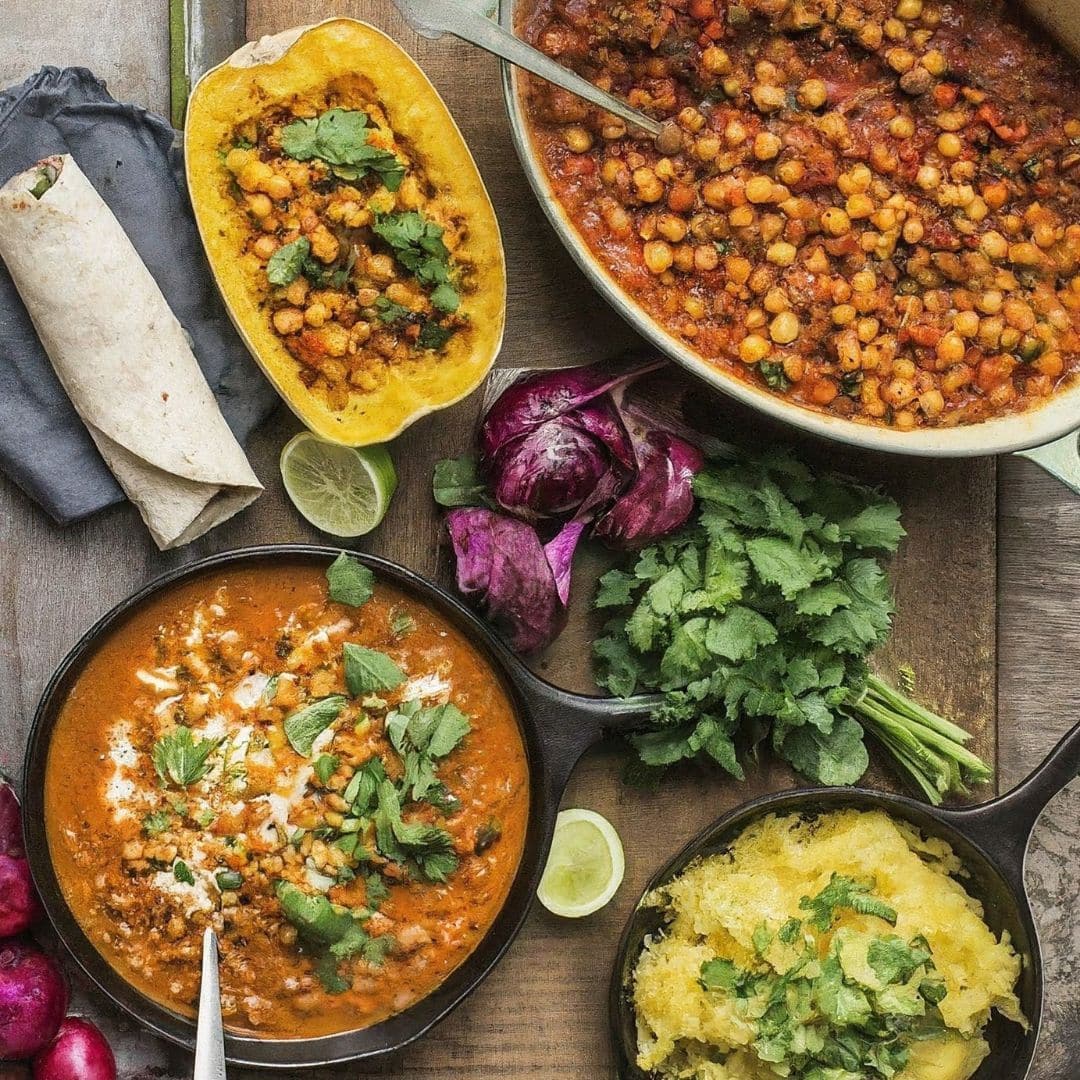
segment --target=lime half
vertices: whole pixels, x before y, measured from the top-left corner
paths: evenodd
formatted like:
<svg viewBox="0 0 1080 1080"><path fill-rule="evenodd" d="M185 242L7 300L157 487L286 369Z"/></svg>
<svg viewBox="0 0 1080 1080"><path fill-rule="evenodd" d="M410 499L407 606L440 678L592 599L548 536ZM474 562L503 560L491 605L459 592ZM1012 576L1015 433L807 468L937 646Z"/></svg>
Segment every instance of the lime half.
<svg viewBox="0 0 1080 1080"><path fill-rule="evenodd" d="M608 903L623 880L625 866L623 848L618 835L610 822L596 812L584 809L569 809L558 813L551 849L537 895L542 904L555 915L574 918L589 915Z"/></svg>
<svg viewBox="0 0 1080 1080"><path fill-rule="evenodd" d="M382 521L397 486L397 474L386 447L380 445L357 448L336 444L305 431L292 438L282 449L280 467L285 488L296 509L316 528L335 537L349 538L368 533Z"/></svg>

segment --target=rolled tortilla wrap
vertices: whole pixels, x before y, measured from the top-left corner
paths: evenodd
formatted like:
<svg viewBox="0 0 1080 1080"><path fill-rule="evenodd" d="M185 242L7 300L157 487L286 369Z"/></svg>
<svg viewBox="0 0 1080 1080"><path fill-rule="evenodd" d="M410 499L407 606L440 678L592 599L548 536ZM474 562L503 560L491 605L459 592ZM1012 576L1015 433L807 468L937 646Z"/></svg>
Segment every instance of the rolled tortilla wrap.
<svg viewBox="0 0 1080 1080"><path fill-rule="evenodd" d="M186 544L251 503L263 489L223 417L179 323L123 229L70 155L49 157L0 187L0 252L60 380L112 472L138 510L161 550Z"/></svg>

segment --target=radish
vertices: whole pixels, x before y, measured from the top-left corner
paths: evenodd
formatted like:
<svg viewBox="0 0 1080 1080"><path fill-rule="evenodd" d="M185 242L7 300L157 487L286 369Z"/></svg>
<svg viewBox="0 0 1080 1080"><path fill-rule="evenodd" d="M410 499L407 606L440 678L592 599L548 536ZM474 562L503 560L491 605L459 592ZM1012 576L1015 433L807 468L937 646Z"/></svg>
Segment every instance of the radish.
<svg viewBox="0 0 1080 1080"><path fill-rule="evenodd" d="M56 1034L64 1017L68 1002L68 989L60 969L56 963L33 945L21 940L0 941L0 1060L25 1059L31 1057L49 1043Z"/></svg>

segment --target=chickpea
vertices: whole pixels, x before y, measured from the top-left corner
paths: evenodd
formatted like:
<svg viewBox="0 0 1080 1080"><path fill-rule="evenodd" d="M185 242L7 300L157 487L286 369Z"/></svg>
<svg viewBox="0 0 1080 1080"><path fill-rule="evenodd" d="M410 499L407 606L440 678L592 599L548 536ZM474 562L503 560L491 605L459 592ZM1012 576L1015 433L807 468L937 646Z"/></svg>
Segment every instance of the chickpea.
<svg viewBox="0 0 1080 1080"><path fill-rule="evenodd" d="M954 158L959 156L963 147L960 138L956 135L950 132L944 132L937 139L937 149L945 158Z"/></svg>
<svg viewBox="0 0 1080 1080"><path fill-rule="evenodd" d="M269 177L262 186L264 192L275 201L282 201L291 198L293 194L293 185L285 176L275 174Z"/></svg>
<svg viewBox="0 0 1080 1080"><path fill-rule="evenodd" d="M941 173L939 169L933 166L924 165L918 169L916 176L916 184L925 191L931 191L936 189L940 185L941 179Z"/></svg>
<svg viewBox="0 0 1080 1080"><path fill-rule="evenodd" d="M694 248L694 266L696 270L705 272L715 270L719 263L719 253L714 245L710 244L702 244Z"/></svg>
<svg viewBox="0 0 1080 1080"><path fill-rule="evenodd" d="M727 143L731 146L738 146L745 142L748 137L749 133L745 125L737 119L733 118L726 125L724 131L724 137Z"/></svg>
<svg viewBox="0 0 1080 1080"><path fill-rule="evenodd" d="M750 95L756 107L762 112L772 112L781 108L786 100L786 93L781 87L757 83L751 88Z"/></svg>
<svg viewBox="0 0 1080 1080"><path fill-rule="evenodd" d="M256 155L253 150L239 147L234 147L227 152L225 159L225 165L228 170L235 175L239 173L250 161L256 159Z"/></svg>
<svg viewBox="0 0 1080 1080"><path fill-rule="evenodd" d="M266 184L274 175L270 166L256 158L245 163L237 175L237 184L246 192L254 192L263 190Z"/></svg>
<svg viewBox="0 0 1080 1080"><path fill-rule="evenodd" d="M775 316L770 325L769 330L771 339L778 344L788 344L792 342L798 337L800 330L799 320L795 314L789 311L783 311Z"/></svg>
<svg viewBox="0 0 1080 1080"><path fill-rule="evenodd" d="M745 205L734 208L728 215L729 224L734 228L743 228L751 226L755 219L755 212L752 206L748 205Z"/></svg>
<svg viewBox="0 0 1080 1080"><path fill-rule="evenodd" d="M774 315L786 310L790 305L786 294L783 289L773 286L766 294L764 298L763 305L767 312Z"/></svg>
<svg viewBox="0 0 1080 1080"><path fill-rule="evenodd" d="M966 347L962 338L958 333L950 331L942 336L939 340L936 347L936 355L943 364L953 364L963 359L966 351Z"/></svg>
<svg viewBox="0 0 1080 1080"><path fill-rule="evenodd" d="M645 264L651 273L659 275L670 269L674 259L674 255L671 246L663 240L656 240L645 243L643 252Z"/></svg>
<svg viewBox="0 0 1080 1080"><path fill-rule="evenodd" d="M915 130L915 124L908 116L898 115L890 119L888 128L890 135L898 139L907 139L913 137Z"/></svg>
<svg viewBox="0 0 1080 1080"><path fill-rule="evenodd" d="M845 206L846 212L851 219L869 218L874 212L874 203L866 194L856 193L848 197Z"/></svg>
<svg viewBox="0 0 1080 1080"><path fill-rule="evenodd" d="M278 248L278 242L271 236L262 236L253 243L252 248L254 254L260 259L264 261L268 260Z"/></svg>
<svg viewBox="0 0 1080 1080"><path fill-rule="evenodd" d="M725 75L730 73L732 69L730 58L724 49L711 45L702 51L701 60L702 66L707 73L715 75Z"/></svg>
<svg viewBox="0 0 1080 1080"><path fill-rule="evenodd" d="M911 218L905 222L902 231L903 239L909 244L917 244L922 238L924 234L924 227L921 221L916 218Z"/></svg>
<svg viewBox="0 0 1080 1080"><path fill-rule="evenodd" d="M1022 266L1036 266L1040 265L1044 257L1039 248L1033 244L1026 242L1014 243L1009 246L1008 258L1011 263Z"/></svg>
<svg viewBox="0 0 1080 1080"><path fill-rule="evenodd" d="M653 169L644 166L633 170L633 182L638 196L643 202L650 203L659 201L664 193L664 188Z"/></svg>
<svg viewBox="0 0 1080 1080"><path fill-rule="evenodd" d="M274 313L272 318L273 324L278 333L284 335L295 333L304 328L304 314L297 309L289 307L280 309Z"/></svg>
<svg viewBox="0 0 1080 1080"><path fill-rule="evenodd" d="M831 311L831 319L834 324L838 326L845 326L851 323L856 317L856 310L852 305L844 303L834 306Z"/></svg>
<svg viewBox="0 0 1080 1080"><path fill-rule="evenodd" d="M265 194L257 193L246 196L246 201L248 209L252 216L258 219L264 218L272 212L273 206L271 199Z"/></svg>
<svg viewBox="0 0 1080 1080"><path fill-rule="evenodd" d="M746 198L752 203L764 203L772 200L774 191L774 184L768 176L752 176L747 182L744 191Z"/></svg>
<svg viewBox="0 0 1080 1080"><path fill-rule="evenodd" d="M796 97L800 105L807 109L813 110L820 108L825 105L828 97L827 87L824 81L818 78L812 78L804 81L797 90Z"/></svg>
<svg viewBox="0 0 1080 1080"><path fill-rule="evenodd" d="M953 328L956 333L964 338L971 338L977 335L980 321L978 315L972 311L963 311L957 313L953 321Z"/></svg>
<svg viewBox="0 0 1080 1080"><path fill-rule="evenodd" d="M591 150L594 142L591 132L586 128L580 125L574 125L565 129L563 136L565 144L572 153L583 154Z"/></svg>
<svg viewBox="0 0 1080 1080"><path fill-rule="evenodd" d="M938 50L929 50L920 59L920 63L932 76L941 77L947 70L947 61L943 53Z"/></svg>
<svg viewBox="0 0 1080 1080"><path fill-rule="evenodd" d="M321 327L326 321L329 316L329 312L325 305L321 303L315 303L306 308L304 315L304 320L307 325L314 328Z"/></svg>
<svg viewBox="0 0 1080 1080"><path fill-rule="evenodd" d="M759 334L748 334L742 341L739 346L740 359L747 364L757 363L768 356L771 350L769 342Z"/></svg>
<svg viewBox="0 0 1080 1080"><path fill-rule="evenodd" d="M842 209L838 207L830 207L821 214L821 225L825 232L836 237L842 236L850 231L851 223L848 214Z"/></svg>
<svg viewBox="0 0 1080 1080"><path fill-rule="evenodd" d="M785 241L776 241L769 246L766 255L768 261L782 267L793 265L798 251L795 246Z"/></svg>
<svg viewBox="0 0 1080 1080"><path fill-rule="evenodd" d="M757 160L764 161L773 159L779 154L782 144L780 138L771 132L761 132L755 138L753 149L754 155Z"/></svg>
<svg viewBox="0 0 1080 1080"><path fill-rule="evenodd" d="M779 164L776 171L778 179L783 183L790 186L798 183L805 176L805 167L804 163L798 160L792 159Z"/></svg>
<svg viewBox="0 0 1080 1080"><path fill-rule="evenodd" d="M916 57L909 49L898 47L888 49L885 55L886 64L899 74L903 74L911 70L915 63Z"/></svg>

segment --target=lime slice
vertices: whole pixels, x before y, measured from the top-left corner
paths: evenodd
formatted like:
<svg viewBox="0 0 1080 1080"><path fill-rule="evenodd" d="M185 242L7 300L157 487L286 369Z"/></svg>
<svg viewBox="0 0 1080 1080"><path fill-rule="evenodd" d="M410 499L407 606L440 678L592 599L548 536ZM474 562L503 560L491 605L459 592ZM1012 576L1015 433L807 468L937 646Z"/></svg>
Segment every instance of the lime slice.
<svg viewBox="0 0 1080 1080"><path fill-rule="evenodd" d="M292 438L282 449L280 467L285 488L294 506L316 528L336 537L348 538L367 534L382 521L397 485L397 475L389 454L384 446L350 447L324 440L305 430Z"/></svg>
<svg viewBox="0 0 1080 1080"><path fill-rule="evenodd" d="M589 915L608 903L623 880L625 866L623 849L618 835L612 825L598 813L583 809L569 809L558 813L551 849L537 895L542 904L555 915L574 918Z"/></svg>

